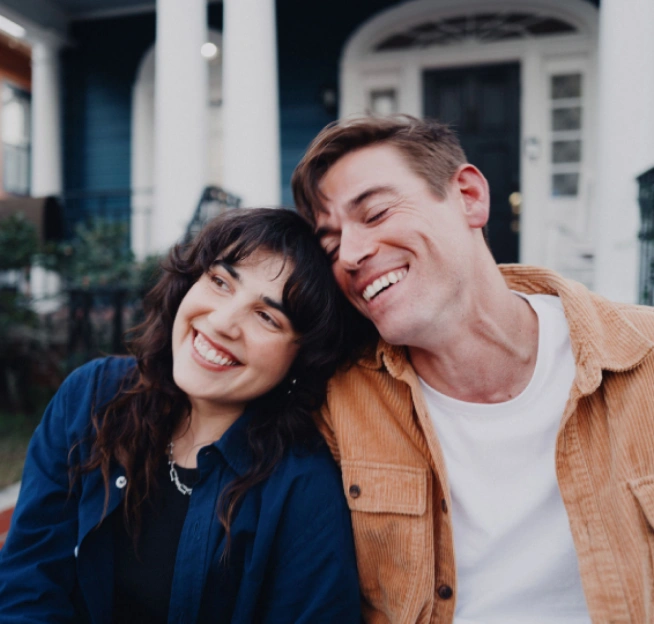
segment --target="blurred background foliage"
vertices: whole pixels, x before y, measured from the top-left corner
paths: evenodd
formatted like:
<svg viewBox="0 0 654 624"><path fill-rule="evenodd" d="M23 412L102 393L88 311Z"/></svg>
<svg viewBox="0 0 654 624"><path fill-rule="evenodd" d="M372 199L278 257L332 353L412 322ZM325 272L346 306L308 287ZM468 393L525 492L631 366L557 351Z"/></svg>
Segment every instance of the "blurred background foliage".
<svg viewBox="0 0 654 624"><path fill-rule="evenodd" d="M95 357L126 350L122 338L124 332L142 319L142 297L158 278L160 258L154 255L138 263L130 250L128 229L125 223L97 220L90 224L78 224L69 240L41 244L35 226L21 215L15 214L0 220L0 488L19 480L28 441L49 400L67 374L75 367ZM34 299L30 285L30 274L36 266L47 269L60 286L57 293L47 301Z"/></svg>

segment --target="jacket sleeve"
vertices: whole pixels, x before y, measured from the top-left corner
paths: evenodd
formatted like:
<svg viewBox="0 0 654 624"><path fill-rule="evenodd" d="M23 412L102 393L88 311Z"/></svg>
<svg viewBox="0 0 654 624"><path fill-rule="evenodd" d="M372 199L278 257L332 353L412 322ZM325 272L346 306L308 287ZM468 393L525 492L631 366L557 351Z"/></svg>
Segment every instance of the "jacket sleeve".
<svg viewBox="0 0 654 624"><path fill-rule="evenodd" d="M361 620L359 587L350 516L343 494L339 474L325 452L325 457L331 465L328 477L308 478L298 484L286 506L286 520L278 532L281 555L266 580L261 621L266 624L358 624Z"/></svg>
<svg viewBox="0 0 654 624"><path fill-rule="evenodd" d="M12 519L12 523L6 543L0 552L0 620L3 624L52 623L74 621L74 611L70 598L76 579L74 551L77 537L77 497L75 491L69 491L68 458L72 440L69 431L69 392L75 376L75 372L62 386L50 403L29 445L18 501Z"/></svg>

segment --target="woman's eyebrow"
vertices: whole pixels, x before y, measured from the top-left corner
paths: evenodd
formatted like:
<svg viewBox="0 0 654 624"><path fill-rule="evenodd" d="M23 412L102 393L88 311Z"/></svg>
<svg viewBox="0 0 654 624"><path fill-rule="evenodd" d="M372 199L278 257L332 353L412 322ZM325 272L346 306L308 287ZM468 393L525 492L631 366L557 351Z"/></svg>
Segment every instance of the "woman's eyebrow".
<svg viewBox="0 0 654 624"><path fill-rule="evenodd" d="M240 282L241 278L240 274L237 272L233 266L222 260L217 260L212 263L211 267L220 266L229 273L231 277Z"/></svg>
<svg viewBox="0 0 654 624"><path fill-rule="evenodd" d="M262 296L262 301L272 308L276 309L282 313L289 319L289 315L286 309L282 303L274 300L266 296Z"/></svg>

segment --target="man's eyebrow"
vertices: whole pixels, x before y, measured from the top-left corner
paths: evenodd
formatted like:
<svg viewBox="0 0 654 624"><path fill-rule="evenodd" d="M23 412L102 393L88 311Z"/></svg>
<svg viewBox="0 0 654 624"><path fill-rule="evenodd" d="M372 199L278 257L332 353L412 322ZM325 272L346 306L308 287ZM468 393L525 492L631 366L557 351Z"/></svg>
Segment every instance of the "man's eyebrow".
<svg viewBox="0 0 654 624"><path fill-rule="evenodd" d="M367 189L348 202L347 208L351 211L357 208L368 199L376 195L383 194L396 194L395 188L385 185L378 186Z"/></svg>
<svg viewBox="0 0 654 624"><path fill-rule="evenodd" d="M367 189L352 199L347 204L347 210L352 211L356 209L367 200L377 195L384 194L396 194L396 190L392 186L383 185ZM316 237L320 240L330 234L331 234L335 231L328 226L324 226L317 229L315 233Z"/></svg>
<svg viewBox="0 0 654 624"><path fill-rule="evenodd" d="M282 303L270 298L271 297L263 296L262 299L266 305L278 310L282 313L288 318L290 318L288 312Z"/></svg>
<svg viewBox="0 0 654 624"><path fill-rule="evenodd" d="M230 274L231 278L232 277L239 282L241 281L241 277L239 273L235 269L232 265L222 260L217 260L212 263L211 267L220 266Z"/></svg>

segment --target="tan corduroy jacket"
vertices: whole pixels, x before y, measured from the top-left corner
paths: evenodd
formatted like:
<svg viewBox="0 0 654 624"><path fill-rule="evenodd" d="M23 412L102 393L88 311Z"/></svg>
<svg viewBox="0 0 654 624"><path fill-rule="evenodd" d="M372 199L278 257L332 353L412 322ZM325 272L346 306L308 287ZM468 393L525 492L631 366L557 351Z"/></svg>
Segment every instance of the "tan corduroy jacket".
<svg viewBox="0 0 654 624"><path fill-rule="evenodd" d="M556 440L556 473L576 546L587 604L594 623L654 623L654 309L613 303L547 270L510 264L501 268L509 287L520 292L555 294L561 298L570 329L572 348L577 366L576 375ZM452 623L457 587L448 484L443 456L414 371L402 349L381 342L375 356L334 377L319 425L343 471L344 490L351 509L366 622L378 623Z"/></svg>

